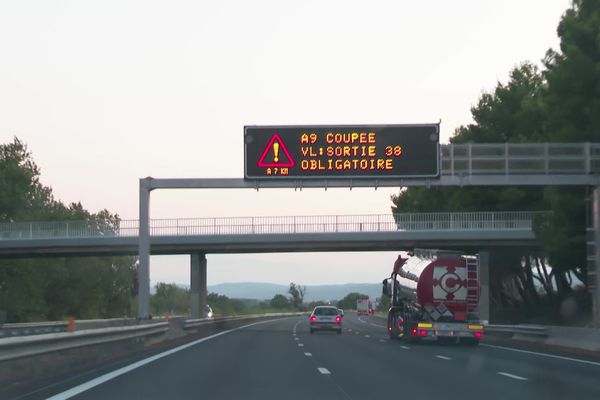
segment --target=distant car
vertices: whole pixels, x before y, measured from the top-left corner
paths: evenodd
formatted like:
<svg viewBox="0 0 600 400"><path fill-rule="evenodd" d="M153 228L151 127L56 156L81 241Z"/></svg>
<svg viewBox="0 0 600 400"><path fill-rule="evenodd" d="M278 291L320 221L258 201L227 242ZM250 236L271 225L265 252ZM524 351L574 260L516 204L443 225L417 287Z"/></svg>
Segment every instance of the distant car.
<svg viewBox="0 0 600 400"><path fill-rule="evenodd" d="M344 316L344 311L343 309L339 309L338 307L338 312L341 317L343 318Z"/></svg>
<svg viewBox="0 0 600 400"><path fill-rule="evenodd" d="M213 312L212 308L207 304L206 307L206 318L210 318L212 319L214 315Z"/></svg>
<svg viewBox="0 0 600 400"><path fill-rule="evenodd" d="M330 330L335 331L339 334L343 333L342 332L342 317L339 313L339 311L336 307L330 306L316 306L310 316L310 334L317 330Z"/></svg>

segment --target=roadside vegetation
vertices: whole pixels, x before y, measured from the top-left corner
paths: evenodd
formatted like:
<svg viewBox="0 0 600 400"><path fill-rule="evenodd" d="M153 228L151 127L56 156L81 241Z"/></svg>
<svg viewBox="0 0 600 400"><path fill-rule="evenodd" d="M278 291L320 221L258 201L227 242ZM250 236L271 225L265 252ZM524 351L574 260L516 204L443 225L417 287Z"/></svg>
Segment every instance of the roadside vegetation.
<svg viewBox="0 0 600 400"><path fill-rule="evenodd" d="M540 252L513 250L492 251L490 263L491 317L494 322L536 322L585 324L590 319L591 299L588 288L590 284L586 260L586 228L591 222L589 218L589 200L592 193L585 187L497 187L487 188L465 187L446 187L442 188L405 188L392 197L392 213L463 211L520 211L551 210L550 218L538 221L535 230L542 243ZM576 0L563 16L557 29L560 40L560 50L548 50L539 67L532 62L523 62L511 70L507 84L499 82L491 92L483 93L471 110L474 123L456 128L450 142L457 144L471 143L600 142L600 11L600 0Z"/></svg>
<svg viewBox="0 0 600 400"><path fill-rule="evenodd" d="M136 275L136 257L63 257L45 258L0 259L0 311L6 312L6 322L19 322L61 320L69 316L81 319L120 317L135 315ZM12 142L0 145L0 222L31 221L86 221L89 228L108 233L118 228L119 217L105 209L95 213L88 212L80 203L64 204L54 198L51 188L43 185L39 180L40 172L25 144L15 137Z"/></svg>

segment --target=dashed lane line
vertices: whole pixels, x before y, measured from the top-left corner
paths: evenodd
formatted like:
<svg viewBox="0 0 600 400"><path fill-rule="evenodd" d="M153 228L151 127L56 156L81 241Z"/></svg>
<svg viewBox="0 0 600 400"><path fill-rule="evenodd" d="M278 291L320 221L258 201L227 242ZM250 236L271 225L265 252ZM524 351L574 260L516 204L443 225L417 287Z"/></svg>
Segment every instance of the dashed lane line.
<svg viewBox="0 0 600 400"><path fill-rule="evenodd" d="M327 368L321 367L319 367L317 368L320 373L326 375L331 375L331 373Z"/></svg>
<svg viewBox="0 0 600 400"><path fill-rule="evenodd" d="M304 347L304 344L300 343L298 343L298 347Z"/></svg>
<svg viewBox="0 0 600 400"><path fill-rule="evenodd" d="M400 345L401 348L406 350L410 350L410 347L402 345L401 347Z"/></svg>
<svg viewBox="0 0 600 400"><path fill-rule="evenodd" d="M368 335L364 335L365 338L370 338L370 335L366 334Z"/></svg>
<svg viewBox="0 0 600 400"><path fill-rule="evenodd" d="M305 352L304 355L308 357L312 357L312 353L308 352Z"/></svg>
<svg viewBox="0 0 600 400"><path fill-rule="evenodd" d="M446 360L450 360L453 358L441 355L436 355L435 357L441 359Z"/></svg>
<svg viewBox="0 0 600 400"><path fill-rule="evenodd" d="M299 341L300 339L298 337L294 337L294 340Z"/></svg>
<svg viewBox="0 0 600 400"><path fill-rule="evenodd" d="M380 340L378 341L383 343L387 341L384 339L378 339Z"/></svg>
<svg viewBox="0 0 600 400"><path fill-rule="evenodd" d="M524 377L523 377L505 372L498 372L498 374L504 376L514 379L523 381L527 381L529 379Z"/></svg>

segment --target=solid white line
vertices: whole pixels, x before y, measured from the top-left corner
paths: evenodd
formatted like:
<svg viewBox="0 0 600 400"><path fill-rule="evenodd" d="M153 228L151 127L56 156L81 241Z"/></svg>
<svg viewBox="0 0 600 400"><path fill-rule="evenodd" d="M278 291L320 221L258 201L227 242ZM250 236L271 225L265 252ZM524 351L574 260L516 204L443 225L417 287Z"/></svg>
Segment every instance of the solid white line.
<svg viewBox="0 0 600 400"><path fill-rule="evenodd" d="M408 350L410 349L410 347L402 345L403 346L399 346L403 349Z"/></svg>
<svg viewBox="0 0 600 400"><path fill-rule="evenodd" d="M326 375L330 375L331 373L328 369L321 367L319 367L317 368L320 373Z"/></svg>
<svg viewBox="0 0 600 400"><path fill-rule="evenodd" d="M299 343L298 342L298 347L303 347L304 345L305 344Z"/></svg>
<svg viewBox="0 0 600 400"><path fill-rule="evenodd" d="M59 400L68 399L90 389L140 367L167 356L196 345L203 342L213 339L217 337L255 325L277 321L279 320L271 320L267 321L260 321L225 331L203 338L197 340L163 352L121 368L103 375L48 398L47 400Z"/></svg>
<svg viewBox="0 0 600 400"><path fill-rule="evenodd" d="M568 357L549 354L512 348L508 347L494 345L486 344L481 344L479 345L487 347L500 349L517 352L541 356L558 359L563 360L576 362L591 365L600 366L600 362L597 362L579 359Z"/></svg>
<svg viewBox="0 0 600 400"><path fill-rule="evenodd" d="M451 357L449 357L441 355L436 355L435 357L445 360L451 360Z"/></svg>
<svg viewBox="0 0 600 400"><path fill-rule="evenodd" d="M313 354L309 352L305 352L304 355L308 357L311 357L312 355Z"/></svg>
<svg viewBox="0 0 600 400"><path fill-rule="evenodd" d="M518 380L528 380L528 378L523 377L519 376L504 372L498 372L498 374L511 378Z"/></svg>

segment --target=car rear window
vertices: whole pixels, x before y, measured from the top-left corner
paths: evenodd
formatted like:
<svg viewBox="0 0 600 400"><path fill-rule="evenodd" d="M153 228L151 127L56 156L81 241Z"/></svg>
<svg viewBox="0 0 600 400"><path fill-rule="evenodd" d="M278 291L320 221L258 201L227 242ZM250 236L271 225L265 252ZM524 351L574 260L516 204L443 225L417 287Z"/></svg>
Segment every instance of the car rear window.
<svg viewBox="0 0 600 400"><path fill-rule="evenodd" d="M337 309L331 308L316 308L314 312L315 315L332 316L334 316L338 314Z"/></svg>

